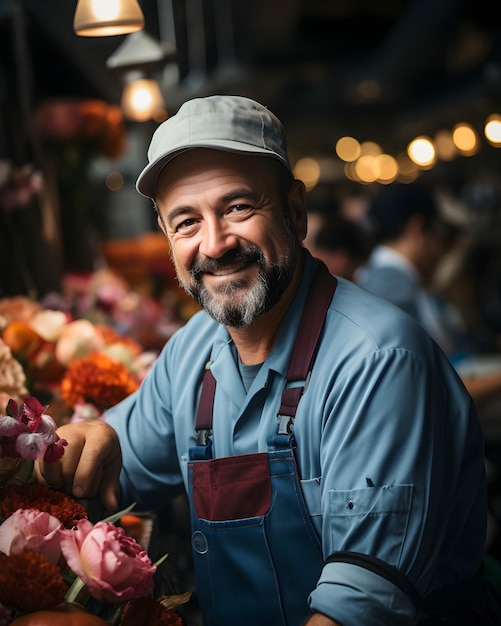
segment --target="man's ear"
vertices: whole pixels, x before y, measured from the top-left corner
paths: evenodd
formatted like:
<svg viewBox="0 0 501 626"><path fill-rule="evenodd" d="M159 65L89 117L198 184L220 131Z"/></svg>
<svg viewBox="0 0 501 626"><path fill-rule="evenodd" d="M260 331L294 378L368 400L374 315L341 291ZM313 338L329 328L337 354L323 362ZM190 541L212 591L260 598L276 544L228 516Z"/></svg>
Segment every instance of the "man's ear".
<svg viewBox="0 0 501 626"><path fill-rule="evenodd" d="M164 227L164 223L160 215L157 212L157 224L164 235L167 236L167 235L166 231Z"/></svg>
<svg viewBox="0 0 501 626"><path fill-rule="evenodd" d="M307 228L306 192L304 183L296 178L291 185L288 194L288 200L290 215L297 234L300 241L304 240L306 236Z"/></svg>

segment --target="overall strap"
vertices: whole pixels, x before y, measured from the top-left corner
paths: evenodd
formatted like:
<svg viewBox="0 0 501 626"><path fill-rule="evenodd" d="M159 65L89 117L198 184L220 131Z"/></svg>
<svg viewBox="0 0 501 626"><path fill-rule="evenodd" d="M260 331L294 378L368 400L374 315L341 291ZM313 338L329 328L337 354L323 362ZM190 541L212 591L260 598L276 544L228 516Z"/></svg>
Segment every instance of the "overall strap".
<svg viewBox="0 0 501 626"><path fill-rule="evenodd" d="M287 385L283 392L279 415L294 418L299 400L306 388L317 345L325 318L326 313L337 286L337 279L329 273L325 265L320 263L312 283L307 297L287 372ZM202 431L210 431L212 427L212 414L216 382L207 364L204 373L202 390L197 415L195 428L197 432ZM291 383L306 381L304 386L289 387Z"/></svg>
<svg viewBox="0 0 501 626"><path fill-rule="evenodd" d="M326 314L338 283L337 279L329 273L325 265L321 263L318 268L308 294L298 330L295 343L287 371L287 385L283 392L279 414L281 416L295 417L298 403L307 386L313 363L317 345L323 326ZM304 386L289 386L293 383L305 381Z"/></svg>
<svg viewBox="0 0 501 626"><path fill-rule="evenodd" d="M210 431L212 428L213 410L214 398L216 386L216 381L209 368L210 362L208 361L205 367L203 378L201 395L198 408L195 426L195 432Z"/></svg>

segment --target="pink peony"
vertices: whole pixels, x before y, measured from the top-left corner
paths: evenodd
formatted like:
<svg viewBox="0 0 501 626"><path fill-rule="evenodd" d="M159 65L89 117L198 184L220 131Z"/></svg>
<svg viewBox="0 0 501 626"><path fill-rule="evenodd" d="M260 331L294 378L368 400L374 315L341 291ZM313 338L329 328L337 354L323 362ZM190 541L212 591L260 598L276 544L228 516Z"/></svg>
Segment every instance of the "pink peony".
<svg viewBox="0 0 501 626"><path fill-rule="evenodd" d="M27 550L38 552L44 556L50 562L56 564L61 554L59 531L62 527L61 522L55 517L46 512L35 509L18 509L0 525L0 551L8 555L15 555Z"/></svg>
<svg viewBox="0 0 501 626"><path fill-rule="evenodd" d="M94 525L88 520L83 519L78 522L75 530L62 530L60 534L62 551L68 565L75 574L80 577L94 598L112 603L119 603L146 596L153 591L154 583L153 576L156 570L146 552L133 538L125 534L124 529L109 522L99 522Z"/></svg>

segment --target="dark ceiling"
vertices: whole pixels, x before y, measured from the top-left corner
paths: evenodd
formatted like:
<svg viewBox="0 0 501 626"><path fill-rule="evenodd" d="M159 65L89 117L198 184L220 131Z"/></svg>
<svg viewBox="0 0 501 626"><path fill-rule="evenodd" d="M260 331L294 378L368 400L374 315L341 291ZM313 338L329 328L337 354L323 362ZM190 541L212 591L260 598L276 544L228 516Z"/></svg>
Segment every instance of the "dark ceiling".
<svg viewBox="0 0 501 626"><path fill-rule="evenodd" d="M297 154L331 154L336 139L343 134L381 142L386 150L401 150L416 133L431 133L464 120L479 126L488 113L501 109L501 23L498 3L474 0L141 0L147 32L162 41L176 44L179 81L164 91L169 112L175 110L185 98L211 93L238 93L259 99L280 116L288 129L290 148ZM13 143L6 140L13 125L22 133L23 117L39 100L56 96L98 97L118 104L121 90L120 78L105 67L107 59L123 41L123 37L89 38L74 35L72 23L76 0L0 0L0 92L4 121L2 150Z"/></svg>

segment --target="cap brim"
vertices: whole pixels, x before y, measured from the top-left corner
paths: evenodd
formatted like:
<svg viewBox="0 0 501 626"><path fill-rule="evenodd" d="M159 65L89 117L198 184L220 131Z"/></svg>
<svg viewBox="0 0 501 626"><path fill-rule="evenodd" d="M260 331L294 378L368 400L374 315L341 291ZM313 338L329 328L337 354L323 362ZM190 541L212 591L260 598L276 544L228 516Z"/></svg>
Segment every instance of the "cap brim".
<svg viewBox="0 0 501 626"><path fill-rule="evenodd" d="M158 177L162 169L172 160L181 154L190 150L201 148L208 148L228 152L252 155L261 155L274 158L283 164L290 171L291 169L290 164L274 151L259 147L227 140L220 140L212 141L205 140L204 142L200 142L174 149L163 155L143 169L136 182L136 189L142 195L154 200L156 186Z"/></svg>

